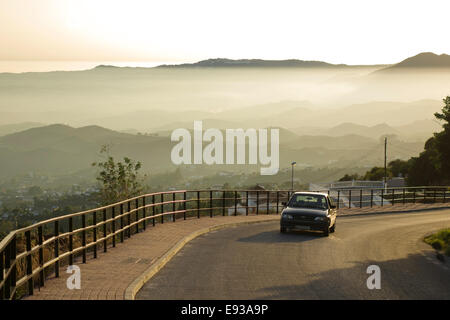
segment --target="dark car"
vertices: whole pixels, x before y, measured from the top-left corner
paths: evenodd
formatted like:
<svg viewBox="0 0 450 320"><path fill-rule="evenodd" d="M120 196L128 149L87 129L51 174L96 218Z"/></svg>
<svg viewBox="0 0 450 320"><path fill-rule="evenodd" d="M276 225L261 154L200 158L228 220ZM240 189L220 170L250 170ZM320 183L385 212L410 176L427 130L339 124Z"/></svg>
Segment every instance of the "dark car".
<svg viewBox="0 0 450 320"><path fill-rule="evenodd" d="M287 204L284 203L285 207L282 212L280 223L280 232L284 233L290 230L301 230L322 231L325 236L328 236L330 232L333 233L336 227L336 216L337 212L336 207L331 198L326 193L306 192L295 192L292 196Z"/></svg>

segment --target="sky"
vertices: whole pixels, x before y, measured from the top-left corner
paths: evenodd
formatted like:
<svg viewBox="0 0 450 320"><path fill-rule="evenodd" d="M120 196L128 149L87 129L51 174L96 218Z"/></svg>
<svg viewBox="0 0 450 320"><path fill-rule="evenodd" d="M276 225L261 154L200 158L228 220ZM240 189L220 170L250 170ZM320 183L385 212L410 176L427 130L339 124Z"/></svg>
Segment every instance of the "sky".
<svg viewBox="0 0 450 320"><path fill-rule="evenodd" d="M333 63L360 64L385 64L395 63L421 52L450 53L448 13L450 8L450 0L407 1L399 0L343 0L277 1L223 0L43 0L0 0L0 60L65 61L118 61L191 62L211 58L245 58L318 60Z"/></svg>

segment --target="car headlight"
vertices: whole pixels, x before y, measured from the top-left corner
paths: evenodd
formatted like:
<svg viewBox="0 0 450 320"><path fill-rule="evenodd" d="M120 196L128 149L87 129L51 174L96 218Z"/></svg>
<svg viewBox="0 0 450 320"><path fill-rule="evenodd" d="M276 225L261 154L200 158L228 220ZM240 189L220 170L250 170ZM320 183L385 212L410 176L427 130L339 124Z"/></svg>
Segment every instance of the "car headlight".
<svg viewBox="0 0 450 320"><path fill-rule="evenodd" d="M317 221L326 221L327 218L326 217L318 216L320 217L315 217L314 220Z"/></svg>
<svg viewBox="0 0 450 320"><path fill-rule="evenodd" d="M293 218L293 216L288 214L283 214L282 217L283 219L292 220Z"/></svg>

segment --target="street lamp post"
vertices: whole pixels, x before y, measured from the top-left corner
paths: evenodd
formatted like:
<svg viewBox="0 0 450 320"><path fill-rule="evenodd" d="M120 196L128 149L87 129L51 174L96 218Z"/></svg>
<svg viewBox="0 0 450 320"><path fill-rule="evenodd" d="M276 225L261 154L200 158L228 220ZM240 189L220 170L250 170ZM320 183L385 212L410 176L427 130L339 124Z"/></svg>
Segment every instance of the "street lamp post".
<svg viewBox="0 0 450 320"><path fill-rule="evenodd" d="M296 163L295 161L291 163L292 170L291 179L291 188L293 192L294 190L294 167Z"/></svg>

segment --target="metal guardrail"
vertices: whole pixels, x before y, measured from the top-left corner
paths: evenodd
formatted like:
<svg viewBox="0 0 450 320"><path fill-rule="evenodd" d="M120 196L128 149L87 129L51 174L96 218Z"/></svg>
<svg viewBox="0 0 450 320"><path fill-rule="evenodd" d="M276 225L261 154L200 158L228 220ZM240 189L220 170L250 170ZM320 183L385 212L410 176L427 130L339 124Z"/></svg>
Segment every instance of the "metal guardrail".
<svg viewBox="0 0 450 320"><path fill-rule="evenodd" d="M88 253L93 259L97 258L99 251L107 252L108 248L115 247L117 242L123 242L127 238L144 230L151 224L173 222L205 216L212 217L220 215L279 214L283 201L288 201L293 191L283 190L180 190L147 194L102 207L49 219L9 233L0 243L0 299L15 299L27 294L32 295L36 286L41 289L50 273L59 278L61 266L72 265L77 259L86 264ZM388 203L447 202L449 187L415 187L409 188L375 189L324 191L337 201L338 208L345 204L344 198L350 207L370 205L384 205Z"/></svg>
<svg viewBox="0 0 450 320"><path fill-rule="evenodd" d="M32 295L36 286L40 289L45 283L47 276L51 274L58 278L60 274L60 270L63 265L73 265L76 259L80 259L85 264L89 254L94 259L98 257L99 249L106 253L109 247L116 247L116 244L147 228L149 224L172 222L205 216L213 217L219 215L264 214L279 213L282 208L281 202L289 199L292 191L238 190L180 190L147 194L99 208L53 218L10 232L0 243L0 299L15 299L27 294Z"/></svg>
<svg viewBox="0 0 450 320"><path fill-rule="evenodd" d="M352 188L332 190L317 190L314 192L321 192L326 193L337 202L337 208L355 208L372 207L377 205L381 206L412 203L446 203L450 195L450 187L444 186L435 186L433 187L413 187L391 188L373 188L369 189L365 188Z"/></svg>

